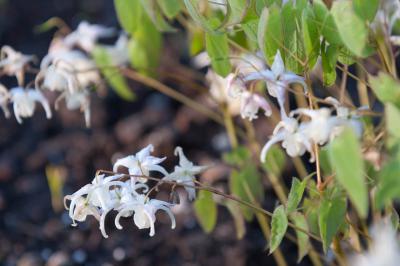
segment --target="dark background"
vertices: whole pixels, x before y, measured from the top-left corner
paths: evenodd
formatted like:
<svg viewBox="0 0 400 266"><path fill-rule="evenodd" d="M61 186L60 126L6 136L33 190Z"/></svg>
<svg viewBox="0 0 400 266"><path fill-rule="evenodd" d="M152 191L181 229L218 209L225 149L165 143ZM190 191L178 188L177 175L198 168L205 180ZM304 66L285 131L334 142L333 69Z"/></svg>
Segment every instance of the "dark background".
<svg viewBox="0 0 400 266"><path fill-rule="evenodd" d="M187 209L177 214L177 228L171 231L168 218L159 214L156 225L156 236L148 237L148 230L138 230L130 218L123 221L124 229L120 231L115 229L113 221L114 215L109 215L106 225L109 239L102 238L97 221L90 217L76 228L70 226L71 221L66 211L62 208L52 206L46 168L53 167L64 173L65 182L61 196L72 193L93 179L96 169L111 169L113 158L134 153L149 143L153 143L156 148L156 155L169 157L166 165L169 171L176 161L172 152L176 145L182 146L188 157L198 164L212 163L217 166L205 174L202 178L222 185L230 170L219 161L220 155L226 148L227 141L223 128L209 121L200 115L164 96L138 84L131 83L139 99L134 103L122 101L110 89L106 95L92 94L92 128L85 129L82 114L77 111L68 111L64 109L54 113L52 120L46 120L43 110L39 107L32 118L24 120L22 126L16 123L14 116L7 120L0 114L0 265L8 265L202 265L275 265L272 257L267 255L265 240L256 222L248 224L245 238L237 241L231 216L223 208L219 208L218 225L209 236L201 230L189 205ZM26 54L34 54L41 58L45 55L54 32L35 33L34 28L51 17L58 16L74 29L82 19L118 28L112 0L0 0L0 45L9 45ZM176 62L188 62L185 52L185 36L179 33L175 36L168 36L164 49L169 56L162 62L171 71L170 61L171 54L178 53ZM294 246L285 244L284 251L291 263L296 261L296 250ZM268 188L264 206L271 210L275 203L272 193ZM15 78L1 77L0 82L9 87L16 86ZM46 95L53 100L54 95ZM60 196L54 199L60 202Z"/></svg>

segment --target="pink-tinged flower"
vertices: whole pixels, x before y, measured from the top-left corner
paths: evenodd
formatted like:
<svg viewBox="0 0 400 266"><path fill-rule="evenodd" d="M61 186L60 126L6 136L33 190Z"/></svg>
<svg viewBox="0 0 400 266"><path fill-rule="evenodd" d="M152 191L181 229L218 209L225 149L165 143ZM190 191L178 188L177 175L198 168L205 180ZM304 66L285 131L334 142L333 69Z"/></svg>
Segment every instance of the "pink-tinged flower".
<svg viewBox="0 0 400 266"><path fill-rule="evenodd" d="M177 156L179 156L179 165L175 167L174 172L163 178L163 180L171 180L184 185L184 189L185 189L188 195L188 200L194 200L196 196L196 192L194 187L195 185L194 180L195 182L195 175L199 174L209 168L208 166L199 166L195 165L190 161L185 156L181 147L176 147L174 153Z"/></svg>
<svg viewBox="0 0 400 266"><path fill-rule="evenodd" d="M50 119L52 115L51 110L49 104L47 100L40 91L33 89L25 89L21 87L16 87L10 90L11 100L13 104L14 114L19 124L23 123L22 122L22 118L31 117L34 113L36 105L36 102L38 102L42 105L45 110L47 119Z"/></svg>
<svg viewBox="0 0 400 266"><path fill-rule="evenodd" d="M220 76L210 69L209 69L206 75L206 79L209 85L211 97L220 104L227 104L228 108L230 114L234 115L238 115L240 112L240 99L236 98L229 97L229 92L228 90L231 79L232 81L233 74L229 74L228 76L224 78Z"/></svg>
<svg viewBox="0 0 400 266"><path fill-rule="evenodd" d="M25 70L29 63L34 61L35 57L31 55L25 55L19 52L15 51L12 47L6 45L1 48L0 55L0 73L10 76L16 76L19 86L24 86L24 80Z"/></svg>
<svg viewBox="0 0 400 266"><path fill-rule="evenodd" d="M119 167L122 166L128 168L129 174L132 175L131 179L134 181L138 180L141 182L147 182L147 178L138 178L133 176L137 176L143 175L148 177L151 171L155 171L159 172L165 176L169 175L167 172L162 166L158 165L166 159L166 157L162 158L158 158L150 155L154 150L152 143L134 155L130 155L126 157L117 160L113 167L113 171L117 172Z"/></svg>
<svg viewBox="0 0 400 266"><path fill-rule="evenodd" d="M246 91L242 93L241 100L241 116L244 120L246 118L250 120L257 119L258 117L257 112L258 114L259 108L263 110L265 116L269 116L273 113L271 107L264 97L256 93L253 93Z"/></svg>

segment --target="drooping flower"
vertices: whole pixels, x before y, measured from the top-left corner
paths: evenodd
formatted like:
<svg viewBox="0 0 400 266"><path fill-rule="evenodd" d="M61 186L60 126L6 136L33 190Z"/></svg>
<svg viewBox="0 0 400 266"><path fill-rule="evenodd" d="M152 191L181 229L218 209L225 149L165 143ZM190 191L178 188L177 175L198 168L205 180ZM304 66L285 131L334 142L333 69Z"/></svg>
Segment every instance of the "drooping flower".
<svg viewBox="0 0 400 266"><path fill-rule="evenodd" d="M101 46L105 49L111 60L111 65L116 66L123 66L128 64L130 60L129 57L129 52L128 46L129 40L126 34L122 33L114 45L103 45Z"/></svg>
<svg viewBox="0 0 400 266"><path fill-rule="evenodd" d="M52 115L50 107L48 102L41 92L35 89L25 89L21 87L16 87L10 90L10 98L13 105L14 114L19 124L23 123L22 122L22 118L24 118L33 116L36 106L36 102L38 102L42 105L45 110L47 119L50 119Z"/></svg>
<svg viewBox="0 0 400 266"><path fill-rule="evenodd" d="M274 143L282 142L282 146L286 151L288 155L292 157L301 156L307 151L311 154L310 161L314 161L314 154L312 149L312 145L308 137L305 132L306 126L305 124L299 124L296 119L287 117L277 124L269 141L263 146L260 156L260 160L264 163L266 159L266 155Z"/></svg>
<svg viewBox="0 0 400 266"><path fill-rule="evenodd" d="M301 84L305 90L307 90L307 86L303 77L297 75L291 72L286 70L279 49L275 56L274 61L270 69L266 69L247 74L243 78L244 82L248 82L256 80L263 80L266 82L268 93L273 97L277 98L281 111L282 118L287 115L284 111L285 95L285 91L290 84L295 83Z"/></svg>
<svg viewBox="0 0 400 266"><path fill-rule="evenodd" d="M263 110L265 116L269 116L273 113L271 107L264 97L256 93L252 93L248 91L244 91L241 96L241 117L244 119L248 118L247 119L251 120L259 118L257 114L260 108Z"/></svg>
<svg viewBox="0 0 400 266"><path fill-rule="evenodd" d="M350 265L359 266L374 266L378 265L387 266L397 266L400 260L400 247L396 230L392 228L391 223L386 222L381 224L375 225L372 229L372 239L371 244L368 251L358 255L353 256L350 261Z"/></svg>
<svg viewBox="0 0 400 266"><path fill-rule="evenodd" d="M72 93L69 92L71 91L66 91L62 92L60 96L57 99L55 103L55 109L58 110L59 106L59 101L61 101L64 97L67 110L75 110L79 109L80 111L84 113L84 115L86 127L90 127L91 114L90 111L90 95L88 91L86 90L82 90Z"/></svg>
<svg viewBox="0 0 400 266"><path fill-rule="evenodd" d="M231 115L238 115L240 112L240 99L235 99L228 96L228 90L229 82L231 81L233 74L231 74L224 78L220 76L210 69L206 73L206 79L209 85L211 97L217 102L221 104L227 104L228 110Z"/></svg>
<svg viewBox="0 0 400 266"><path fill-rule="evenodd" d="M150 144L134 155L130 155L120 159L116 161L113 167L113 171L117 172L119 167L122 166L128 168L129 174L132 175L131 179L135 181L138 180L141 182L147 182L147 178L138 178L134 176L149 176L150 172L153 171L159 172L165 176L169 174L167 172L162 166L158 165L167 158L166 157L160 158L149 155L155 150L152 144Z"/></svg>
<svg viewBox="0 0 400 266"><path fill-rule="evenodd" d="M91 24L86 21L81 21L77 28L77 29L66 36L63 41L64 41L66 45L72 48L74 46L78 46L85 51L90 53L94 48L99 38L104 38L111 37L115 34L115 30L113 28L109 28L101 25L95 24Z"/></svg>
<svg viewBox="0 0 400 266"><path fill-rule="evenodd" d="M75 51L67 51L60 53L58 53L50 59L46 59L44 63L41 64L41 70L37 76L36 81L36 86L44 88L53 91L63 91L68 90L72 93L80 90L89 88L91 86L100 84L101 80L100 74L96 69L96 64L84 54L82 52L74 50Z"/></svg>
<svg viewBox="0 0 400 266"><path fill-rule="evenodd" d="M64 198L64 202L70 199L69 215L73 221L73 225L75 225L75 220L80 221L84 221L87 215L92 215L101 222L99 227L104 237L107 238L108 236L106 233L104 224L106 215L113 209L119 204L116 194L110 192L110 186L116 186L120 188L127 185L123 182L118 180L123 176L121 175L115 175L106 177L103 175L97 175L93 180L91 184L86 185L71 195L69 195Z"/></svg>
<svg viewBox="0 0 400 266"><path fill-rule="evenodd" d="M119 229L123 229L119 221L121 217L130 216L133 212L133 219L136 226L140 229L145 229L150 228L149 236L154 236L155 232L155 228L154 224L156 220L156 216L155 215L158 210L163 210L167 213L171 220L171 227L173 230L176 226L175 218L170 209L173 205L173 204L163 201L154 199L150 199L144 195L138 195L135 199L130 202L125 203L118 208L119 212L115 219L115 226Z"/></svg>
<svg viewBox="0 0 400 266"><path fill-rule="evenodd" d="M310 117L312 121L306 122L307 125L306 130L306 134L312 142L320 145L324 145L330 138L332 132L335 127L339 126L341 121L336 117L331 115L331 110L328 108L322 108L315 110L308 109L304 108L300 108L291 112L290 116L299 115L304 115Z"/></svg>
<svg viewBox="0 0 400 266"><path fill-rule="evenodd" d="M25 55L15 50L11 46L6 45L1 48L0 55L0 73L10 76L16 76L19 86L24 86L24 77L26 68L29 64L29 63L34 61L35 57L31 55Z"/></svg>
<svg viewBox="0 0 400 266"><path fill-rule="evenodd" d="M184 185L184 188L187 192L189 200L194 200L196 196L195 187L194 189L195 183L194 184L195 175L199 174L204 171L209 167L207 166L197 166L192 163L194 162L189 161L186 156L185 156L181 147L176 147L174 154L179 157L179 165L175 167L174 172L167 176L162 179L165 180L171 180Z"/></svg>
<svg viewBox="0 0 400 266"><path fill-rule="evenodd" d="M6 118L9 118L10 116L10 112L8 108L8 103L10 99L10 95L7 89L4 85L0 84L0 106L2 109Z"/></svg>

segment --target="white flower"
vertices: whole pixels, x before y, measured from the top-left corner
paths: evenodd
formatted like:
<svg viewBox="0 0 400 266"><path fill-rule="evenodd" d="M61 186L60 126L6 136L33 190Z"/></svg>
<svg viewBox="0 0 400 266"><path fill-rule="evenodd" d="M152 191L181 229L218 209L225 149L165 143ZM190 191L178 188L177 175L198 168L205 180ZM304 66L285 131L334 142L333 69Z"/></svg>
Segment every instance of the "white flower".
<svg viewBox="0 0 400 266"><path fill-rule="evenodd" d="M135 181L138 180L142 182L147 182L147 178L138 178L133 176L138 176L142 175L145 176L149 176L150 171L156 171L161 173L166 176L168 174L166 170L161 166L159 164L164 161L166 157L162 158L158 158L150 155L154 150L152 143L134 155L131 155L117 160L113 167L113 171L117 172L119 167L122 166L128 168L129 174L132 175L131 179Z"/></svg>
<svg viewBox="0 0 400 266"><path fill-rule="evenodd" d="M101 81L100 75L96 69L96 64L84 54L82 52L74 50L75 51L67 51L58 53L42 60L41 70L36 78L36 86L44 88L53 91L63 91L68 90L73 93L79 90L86 89L93 85L98 85Z"/></svg>
<svg viewBox="0 0 400 266"><path fill-rule="evenodd" d="M1 48L0 55L0 65L1 73L10 76L16 76L19 86L24 86L24 79L25 69L30 62L34 61L34 56L30 55L25 55L19 52L15 51L12 47L6 45Z"/></svg>
<svg viewBox="0 0 400 266"><path fill-rule="evenodd" d="M13 104L14 114L17 120L21 125L22 121L22 118L30 117L33 116L34 111L36 106L36 102L40 102L45 110L47 119L50 119L52 115L50 107L47 100L40 91L33 89L25 89L20 87L16 87L10 90L11 100Z"/></svg>
<svg viewBox="0 0 400 266"><path fill-rule="evenodd" d="M239 59L232 59L232 62L237 72L244 76L245 76L254 72L256 72L265 69L265 62L261 59L262 57L261 53L255 53L257 54L249 53L245 53L241 55Z"/></svg>
<svg viewBox="0 0 400 266"><path fill-rule="evenodd" d="M252 93L247 91L244 91L241 96L241 116L243 119L248 118L250 121L259 118L257 114L260 108L264 111L265 116L269 116L272 114L272 110L269 104L264 97L256 93Z"/></svg>
<svg viewBox="0 0 400 266"><path fill-rule="evenodd" d="M130 60L129 57L128 46L129 40L126 34L120 34L119 38L118 39L114 45L105 45L101 46L105 49L111 60L111 64L114 66L123 66L128 64Z"/></svg>
<svg viewBox="0 0 400 266"><path fill-rule="evenodd" d="M228 96L228 90L229 84L233 77L233 73L224 78L220 76L210 69L209 69L206 75L206 79L209 85L211 95L213 99L219 103L226 104L228 105L228 109L230 114L234 115L238 115L240 112L240 99L234 99Z"/></svg>
<svg viewBox="0 0 400 266"><path fill-rule="evenodd" d="M138 229L143 229L150 228L149 236L154 236L155 232L154 224L156 220L156 216L155 215L158 210L163 210L167 213L171 220L171 228L174 229L176 225L175 217L173 215L170 209L174 204L154 199L149 199L144 195L138 195L135 200L124 204L119 208L119 212L115 219L115 226L119 229L123 229L119 222L121 216L125 216L130 213L134 212L133 216L134 222Z"/></svg>
<svg viewBox="0 0 400 266"><path fill-rule="evenodd" d="M307 90L307 86L304 80L304 78L293 73L285 70L284 64L279 50L278 50L273 63L270 70L268 69L263 70L251 73L243 77L244 81L247 82L255 80L264 80L266 83L268 91L270 95L277 98L281 110L282 116L285 116L284 111L285 94L285 90L290 84L294 83L298 83L302 85L305 91Z"/></svg>
<svg viewBox="0 0 400 266"><path fill-rule="evenodd" d="M69 195L64 198L64 202L70 199L69 215L73 221L73 225L75 225L75 220L80 221L84 221L87 215L94 215L100 222L100 229L103 235L106 239L108 236L105 230L105 218L109 211L115 208L118 203L119 205L117 194L110 192L110 187L113 186L123 187L127 185L123 182L118 180L123 176L121 175L117 175L106 177L103 175L97 175L93 180L91 184L86 185L71 195ZM82 197L86 195L86 198Z"/></svg>
<svg viewBox="0 0 400 266"><path fill-rule="evenodd" d="M10 116L10 112L7 105L10 99L10 95L7 89L4 85L0 84L0 106L2 109L6 118L9 118Z"/></svg>
<svg viewBox="0 0 400 266"><path fill-rule="evenodd" d="M273 134L270 140L266 143L262 149L260 156L260 160L264 163L266 159L266 155L274 143L282 142L282 147L286 149L287 154L292 157L301 156L307 151L311 154L310 161L314 161L314 154L312 149L312 145L308 137L305 133L306 125L299 125L296 119L287 117L278 123L274 130Z"/></svg>
<svg viewBox="0 0 400 266"><path fill-rule="evenodd" d="M397 236L397 232L393 229L391 225L383 223L375 226L372 230L372 244L367 252L360 254L355 255L350 261L350 265L359 266L374 266L378 265L383 266L395 266L399 265L400 257L400 248Z"/></svg>
<svg viewBox="0 0 400 266"><path fill-rule="evenodd" d="M188 199L191 200L195 199L196 195L194 186L195 186L194 180L196 175L206 170L209 166L197 166L187 159L183 152L182 147L176 147L174 152L175 156L179 156L179 165L175 167L174 172L167 176L162 179L165 180L172 180L184 185L184 189L188 192Z"/></svg>
<svg viewBox="0 0 400 266"><path fill-rule="evenodd" d="M105 27L101 25L91 24L86 21L82 21L78 26L76 30L66 36L64 39L65 44L70 47L78 46L82 49L87 52L91 52L94 48L98 39L101 38L111 37L115 34L115 30L112 28Z"/></svg>
<svg viewBox="0 0 400 266"><path fill-rule="evenodd" d="M85 123L87 127L90 127L90 116L91 118L90 109L90 95L88 91L87 90L83 90L72 93L71 92L67 90L60 94L60 95L56 100L55 105L55 109L58 110L59 106L59 101L65 98L65 100L66 106L68 110L75 110L79 109L80 111L84 113Z"/></svg>
<svg viewBox="0 0 400 266"><path fill-rule="evenodd" d="M331 110L328 108L321 108L317 110L306 109L304 108L299 108L299 109L292 111L290 115L292 116L297 114L301 115L305 115L311 118L311 121L304 123L307 124L306 133L310 140L317 144L322 145L326 143L330 138L333 129L341 124L341 120L334 116L331 116Z"/></svg>

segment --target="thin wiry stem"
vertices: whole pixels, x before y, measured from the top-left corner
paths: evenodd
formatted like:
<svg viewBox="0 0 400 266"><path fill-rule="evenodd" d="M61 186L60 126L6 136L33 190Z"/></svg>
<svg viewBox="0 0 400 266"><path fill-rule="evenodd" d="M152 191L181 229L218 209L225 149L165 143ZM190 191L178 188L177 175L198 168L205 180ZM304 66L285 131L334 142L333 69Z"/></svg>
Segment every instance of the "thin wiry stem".
<svg viewBox="0 0 400 266"><path fill-rule="evenodd" d="M107 174L116 175L124 175L121 177L131 177L142 178L154 181L171 185L192 188L199 190L205 190L228 199L235 201L239 203L255 210L268 216L272 217L273 213L266 210L253 204L238 198L232 195L226 194L212 187L204 185L197 181L196 184L200 184L198 186L181 183L175 181L165 180L149 176L141 175L133 175L115 172L101 169L96 172L96 176L103 173ZM306 234L313 239L322 243L322 240L317 236L289 222L288 225L294 229L302 232Z"/></svg>

